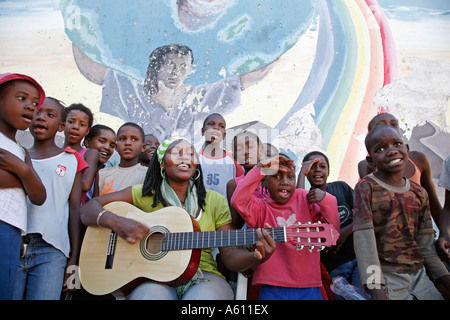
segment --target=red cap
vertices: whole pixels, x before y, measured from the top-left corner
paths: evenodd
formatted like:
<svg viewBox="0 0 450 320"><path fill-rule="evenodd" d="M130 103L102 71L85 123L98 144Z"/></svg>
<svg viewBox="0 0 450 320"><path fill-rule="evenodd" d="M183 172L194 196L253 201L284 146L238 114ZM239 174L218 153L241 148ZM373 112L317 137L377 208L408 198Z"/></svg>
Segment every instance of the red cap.
<svg viewBox="0 0 450 320"><path fill-rule="evenodd" d="M43 89L36 80L26 75L15 73L2 73L4 74L0 74L0 85L6 82L14 80L26 80L30 82L37 88L39 95L39 102L37 107L38 109L41 107L45 100L45 93Z"/></svg>

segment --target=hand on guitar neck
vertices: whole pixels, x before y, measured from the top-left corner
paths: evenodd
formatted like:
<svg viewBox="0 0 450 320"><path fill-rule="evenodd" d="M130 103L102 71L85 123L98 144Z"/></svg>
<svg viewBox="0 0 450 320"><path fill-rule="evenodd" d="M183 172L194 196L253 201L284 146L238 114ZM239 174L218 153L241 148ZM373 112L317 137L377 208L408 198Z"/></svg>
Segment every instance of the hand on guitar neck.
<svg viewBox="0 0 450 320"><path fill-rule="evenodd" d="M255 244L256 247L254 251L255 253L255 257L262 263L270 257L274 251L276 246L276 242L271 238L269 233L268 231L264 229L259 228L255 230L257 235L259 239ZM270 225L266 223L265 228L272 228Z"/></svg>

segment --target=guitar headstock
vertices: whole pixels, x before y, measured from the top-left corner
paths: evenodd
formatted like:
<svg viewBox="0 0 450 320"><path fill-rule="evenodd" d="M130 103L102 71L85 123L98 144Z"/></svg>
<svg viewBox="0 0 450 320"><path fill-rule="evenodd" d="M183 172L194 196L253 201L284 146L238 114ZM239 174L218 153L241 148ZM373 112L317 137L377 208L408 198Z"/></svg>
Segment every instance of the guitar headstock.
<svg viewBox="0 0 450 320"><path fill-rule="evenodd" d="M286 230L286 241L291 243L297 246L297 250L301 250L305 247L307 247L311 253L316 246L318 249L318 251L322 250L326 247L336 245L336 242L339 235L335 230L331 224L321 223L310 223L304 224L299 223L285 228Z"/></svg>

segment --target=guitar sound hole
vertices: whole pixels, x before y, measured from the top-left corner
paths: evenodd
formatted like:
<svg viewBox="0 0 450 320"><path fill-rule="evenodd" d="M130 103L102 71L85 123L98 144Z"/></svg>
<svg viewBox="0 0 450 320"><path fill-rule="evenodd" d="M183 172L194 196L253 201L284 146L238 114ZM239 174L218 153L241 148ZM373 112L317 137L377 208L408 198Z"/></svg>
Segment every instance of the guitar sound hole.
<svg viewBox="0 0 450 320"><path fill-rule="evenodd" d="M163 233L159 232L153 232L147 239L146 248L149 253L152 254L158 254L160 251L161 253L161 244L164 238L165 237Z"/></svg>

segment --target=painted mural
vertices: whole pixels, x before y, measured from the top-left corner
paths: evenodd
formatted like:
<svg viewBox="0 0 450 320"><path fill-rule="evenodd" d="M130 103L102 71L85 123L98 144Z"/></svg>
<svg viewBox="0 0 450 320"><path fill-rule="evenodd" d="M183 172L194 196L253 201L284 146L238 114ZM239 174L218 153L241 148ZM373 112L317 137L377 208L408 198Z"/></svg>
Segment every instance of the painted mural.
<svg viewBox="0 0 450 320"><path fill-rule="evenodd" d="M285 0L163 0L153 1L131 0L12 0L0 2L1 72L13 71L30 74L42 83L47 93L69 104L76 102L84 103L94 111L96 121L117 128L125 121L136 121L149 133L157 134L160 139L175 132L189 136L197 145L201 143L201 125L205 117L212 112L223 113L229 130L252 129L265 141L269 142L299 161L307 151L323 150L330 158L330 181L340 179L354 186L358 180L357 163L367 155L363 142L369 120L379 112L389 111L397 117L411 148L426 153L432 164L433 178L438 179L443 159L450 153L449 125L450 67L450 2L443 0L420 1L416 0Z"/></svg>

